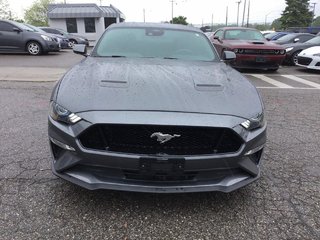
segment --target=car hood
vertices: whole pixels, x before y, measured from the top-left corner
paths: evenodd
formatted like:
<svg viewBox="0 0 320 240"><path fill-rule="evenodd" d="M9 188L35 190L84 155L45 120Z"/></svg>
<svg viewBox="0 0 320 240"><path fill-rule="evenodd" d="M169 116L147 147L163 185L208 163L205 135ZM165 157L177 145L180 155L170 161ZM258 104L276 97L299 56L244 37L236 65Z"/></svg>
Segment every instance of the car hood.
<svg viewBox="0 0 320 240"><path fill-rule="evenodd" d="M301 56L305 55L309 55L320 54L320 46L314 46L309 48L308 48L302 51L299 55Z"/></svg>
<svg viewBox="0 0 320 240"><path fill-rule="evenodd" d="M241 48L239 47L246 48L252 48L257 49L255 48L262 49L282 49L282 47L272 42L266 41L258 41L236 40L225 40L222 42L232 48Z"/></svg>
<svg viewBox="0 0 320 240"><path fill-rule="evenodd" d="M255 87L239 73L221 62L201 62L154 59L142 59L108 58L89 57L72 68L64 77L60 83L56 102L74 113L89 111L105 111L109 110L122 111L158 111L221 114L250 118L255 116L262 111L262 103Z"/></svg>
<svg viewBox="0 0 320 240"><path fill-rule="evenodd" d="M68 34L68 38L81 38L86 40L87 38L86 37L74 34Z"/></svg>

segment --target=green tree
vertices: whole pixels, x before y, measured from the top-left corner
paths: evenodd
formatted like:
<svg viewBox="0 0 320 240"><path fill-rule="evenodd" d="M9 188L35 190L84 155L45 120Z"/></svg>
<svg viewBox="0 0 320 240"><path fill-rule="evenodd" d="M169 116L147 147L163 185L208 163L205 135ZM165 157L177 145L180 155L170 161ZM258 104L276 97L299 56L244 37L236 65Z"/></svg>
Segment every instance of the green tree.
<svg viewBox="0 0 320 240"><path fill-rule="evenodd" d="M319 16L315 18L312 24L312 26L315 26L320 27L320 16Z"/></svg>
<svg viewBox="0 0 320 240"><path fill-rule="evenodd" d="M10 19L11 15L11 13L8 2L7 0L0 0L0 19Z"/></svg>
<svg viewBox="0 0 320 240"><path fill-rule="evenodd" d="M25 11L24 17L26 22L32 25L39 26L48 26L48 20L47 15L48 9L48 5L53 3L56 1L52 0L35 0L32 5L27 9Z"/></svg>
<svg viewBox="0 0 320 240"><path fill-rule="evenodd" d="M272 22L271 27L272 29L277 30L281 30L282 28L280 20L280 18L276 19Z"/></svg>
<svg viewBox="0 0 320 240"><path fill-rule="evenodd" d="M183 16L177 16L179 17L174 17L173 19L173 23L176 24L188 25L187 18ZM172 20L170 20L170 23L172 23Z"/></svg>
<svg viewBox="0 0 320 240"><path fill-rule="evenodd" d="M282 29L285 29L289 27L306 27L311 25L313 17L313 15L311 11L309 11L309 0L286 0L287 5L281 16L280 20Z"/></svg>

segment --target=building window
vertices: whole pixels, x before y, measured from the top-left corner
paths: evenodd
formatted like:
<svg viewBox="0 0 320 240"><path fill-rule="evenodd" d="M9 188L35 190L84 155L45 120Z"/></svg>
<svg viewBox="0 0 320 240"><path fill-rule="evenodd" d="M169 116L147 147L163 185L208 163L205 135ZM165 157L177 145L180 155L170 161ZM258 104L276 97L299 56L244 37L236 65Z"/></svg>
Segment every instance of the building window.
<svg viewBox="0 0 320 240"><path fill-rule="evenodd" d="M104 20L105 28L106 28L110 25L114 23L116 23L116 18L104 18Z"/></svg>
<svg viewBox="0 0 320 240"><path fill-rule="evenodd" d="M70 33L76 33L78 32L77 27L77 23L76 18L67 18L66 21L67 31Z"/></svg>
<svg viewBox="0 0 320 240"><path fill-rule="evenodd" d="M86 33L94 33L96 32L95 27L95 19L93 18L84 18L85 30Z"/></svg>

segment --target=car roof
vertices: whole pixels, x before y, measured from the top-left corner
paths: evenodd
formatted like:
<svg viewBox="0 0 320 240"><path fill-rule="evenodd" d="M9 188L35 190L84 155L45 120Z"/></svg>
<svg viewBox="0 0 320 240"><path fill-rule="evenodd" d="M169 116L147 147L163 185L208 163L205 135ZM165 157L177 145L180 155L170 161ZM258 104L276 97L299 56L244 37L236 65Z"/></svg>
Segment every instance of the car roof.
<svg viewBox="0 0 320 240"><path fill-rule="evenodd" d="M121 23L113 24L108 27L109 29L114 28L126 28L130 27L135 28L157 28L173 30L196 31L194 32L204 33L199 29L194 27L183 25L178 24L160 23L146 23L128 22L123 22Z"/></svg>
<svg viewBox="0 0 320 240"><path fill-rule="evenodd" d="M239 27L224 27L222 28L217 29L220 30L249 30L260 31L254 28Z"/></svg>

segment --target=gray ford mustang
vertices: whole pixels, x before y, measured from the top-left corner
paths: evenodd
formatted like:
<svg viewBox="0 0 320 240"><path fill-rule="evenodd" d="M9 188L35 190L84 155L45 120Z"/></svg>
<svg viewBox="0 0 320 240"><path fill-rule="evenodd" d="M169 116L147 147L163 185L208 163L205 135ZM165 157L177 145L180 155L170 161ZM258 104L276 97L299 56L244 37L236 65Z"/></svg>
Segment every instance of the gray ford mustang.
<svg viewBox="0 0 320 240"><path fill-rule="evenodd" d="M89 56L84 45L76 45L74 49L75 53L84 54L86 58L67 72L56 85L51 96L48 131L53 159L52 164L53 173L66 180L89 189L109 189L130 191L167 193L176 192L217 191L230 192L254 181L260 177L260 162L266 139L266 126L262 101L255 87L241 74L228 66L227 62L235 58L235 53L226 51L223 60L220 59L214 47L203 33L195 28L177 25L162 24L121 23L108 27Z"/></svg>

